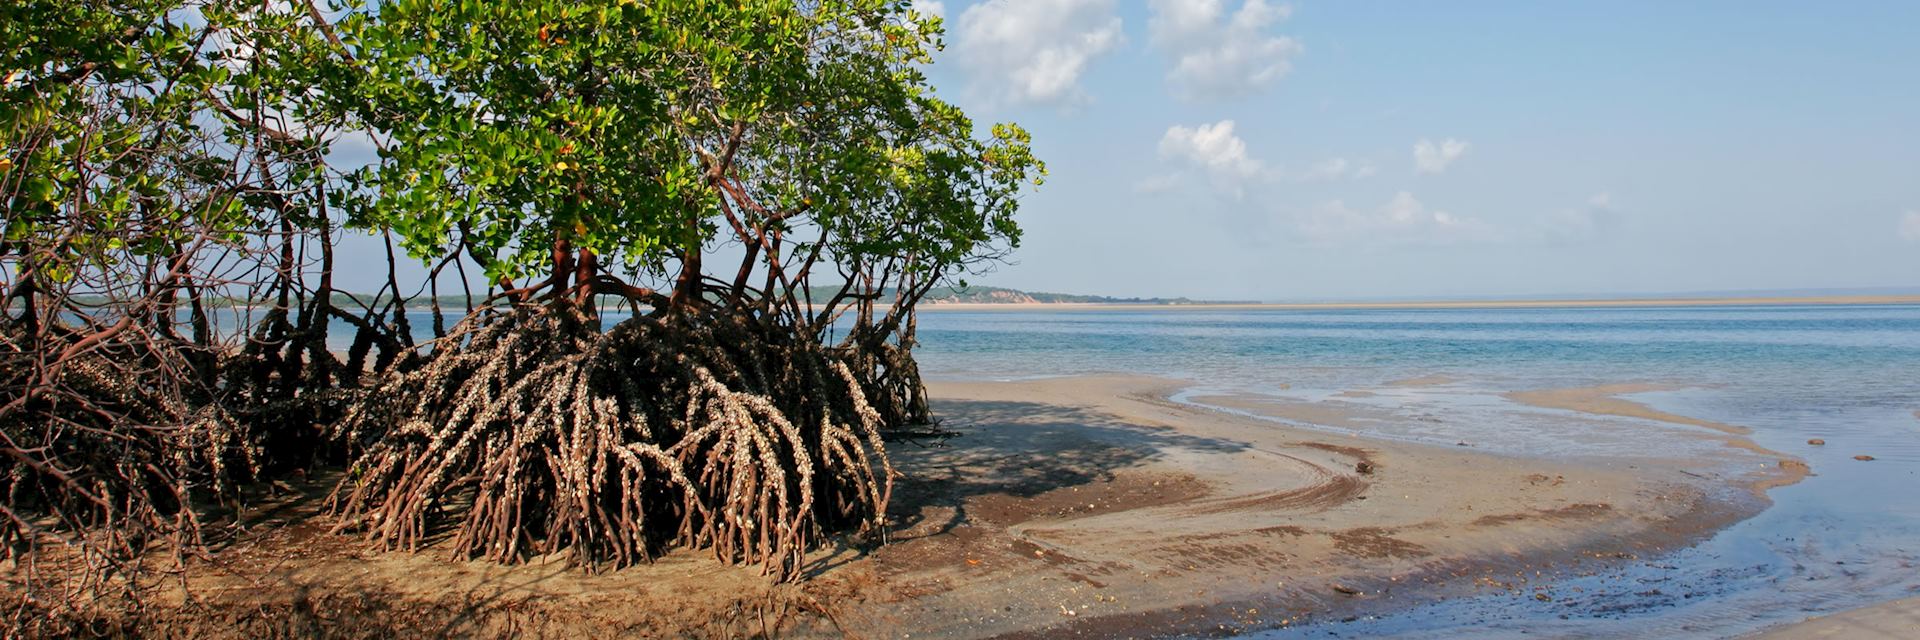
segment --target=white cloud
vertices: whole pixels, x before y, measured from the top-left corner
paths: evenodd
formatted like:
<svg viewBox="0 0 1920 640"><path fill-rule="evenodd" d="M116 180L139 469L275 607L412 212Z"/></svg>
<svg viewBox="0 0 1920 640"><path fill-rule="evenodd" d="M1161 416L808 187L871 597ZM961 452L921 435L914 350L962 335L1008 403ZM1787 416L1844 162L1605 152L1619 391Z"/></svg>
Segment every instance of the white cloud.
<svg viewBox="0 0 1920 640"><path fill-rule="evenodd" d="M1549 215L1544 222L1543 234L1548 242L1567 242L1588 239L1603 233L1615 223L1620 214L1613 207L1611 193L1601 192L1589 197L1581 206L1562 210Z"/></svg>
<svg viewBox="0 0 1920 640"><path fill-rule="evenodd" d="M931 16L943 18L946 17L944 3L938 0L913 0L912 5L912 10L916 12Z"/></svg>
<svg viewBox="0 0 1920 640"><path fill-rule="evenodd" d="M1235 120L1223 120L1215 123L1190 126L1174 125L1166 131L1159 144L1159 153L1162 158L1207 176L1218 186L1229 187L1237 198L1249 183L1288 180L1304 182L1327 182L1362 179L1375 175L1378 169L1372 163L1341 157L1330 158L1314 163L1304 170L1294 170L1272 165L1254 156L1245 141L1237 135ZM1152 177L1136 185L1136 189L1145 192L1169 190L1188 176L1185 172L1177 172Z"/></svg>
<svg viewBox="0 0 1920 640"><path fill-rule="evenodd" d="M1359 180L1375 175L1377 168L1370 163L1352 161L1343 157L1325 160L1316 163L1307 170L1294 176L1298 180L1310 182L1326 182L1347 179Z"/></svg>
<svg viewBox="0 0 1920 640"><path fill-rule="evenodd" d="M954 42L958 60L971 76L974 89L989 101L1015 103L1070 104L1087 99L1078 81L1093 60L1116 49L1124 42L1121 19L1114 12L1114 0L989 0L967 8L958 19Z"/></svg>
<svg viewBox="0 0 1920 640"><path fill-rule="evenodd" d="M1422 139L1414 145L1413 152L1417 173L1428 174L1442 174L1456 161L1467 153L1471 145L1464 141L1449 138L1437 144L1430 140Z"/></svg>
<svg viewBox="0 0 1920 640"><path fill-rule="evenodd" d="M1273 6L1265 0L1244 0L1237 11L1228 14L1227 0L1150 0L1149 30L1153 44L1174 61L1166 77L1177 95L1186 98L1231 98L1255 93L1273 84L1292 70L1292 59L1304 50L1295 39L1270 33L1269 28L1291 16L1292 8L1287 5Z"/></svg>
<svg viewBox="0 0 1920 640"><path fill-rule="evenodd" d="M1141 180L1134 185L1134 189L1137 193L1148 194L1167 192L1178 188L1185 181L1185 176L1179 172L1151 176Z"/></svg>
<svg viewBox="0 0 1920 640"><path fill-rule="evenodd" d="M1235 124L1234 120L1224 120L1217 123L1189 127L1177 125L1169 128L1160 142L1159 153L1163 158L1174 159L1198 168L1219 180L1230 183L1256 178L1266 171L1264 163L1249 154L1245 142L1234 133Z"/></svg>
<svg viewBox="0 0 1920 640"><path fill-rule="evenodd" d="M1900 237L1907 241L1920 242L1920 210L1906 212L1902 218L1899 225L1899 233Z"/></svg>
<svg viewBox="0 0 1920 640"><path fill-rule="evenodd" d="M1494 239L1492 228L1476 219L1458 216L1447 211L1430 208L1408 192L1402 191L1380 207L1369 209L1356 209L1339 200L1329 202L1296 216L1294 220L1296 231L1303 239L1320 244L1445 244L1489 240Z"/></svg>

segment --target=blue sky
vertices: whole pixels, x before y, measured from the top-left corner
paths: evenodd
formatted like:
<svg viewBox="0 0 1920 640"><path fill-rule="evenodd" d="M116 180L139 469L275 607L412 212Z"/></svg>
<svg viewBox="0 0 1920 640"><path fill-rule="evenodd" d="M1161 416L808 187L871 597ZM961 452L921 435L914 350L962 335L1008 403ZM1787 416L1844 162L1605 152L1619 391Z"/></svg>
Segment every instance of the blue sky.
<svg viewBox="0 0 1920 640"><path fill-rule="evenodd" d="M947 20L947 46L930 72L942 93L985 121L1015 120L1029 127L1053 177L1024 203L1027 240L1016 262L974 282L1080 293L1273 300L1920 286L1920 37L1920 3L1626 2L1291 2L1251 0L922 0Z"/></svg>
<svg viewBox="0 0 1920 640"><path fill-rule="evenodd" d="M1013 120L1029 128L1052 176L1024 201L1025 244L1011 263L970 282L1056 292L1274 301L1897 287L1920 288L1920 35L1920 2L1411 2L1303 0L916 0L945 19L948 45L928 71L942 96L965 107L982 124ZM345 265L343 286L373 290L384 280L378 259ZM377 241L356 236L342 249L346 255L379 256ZM425 270L409 266L401 278L419 282Z"/></svg>

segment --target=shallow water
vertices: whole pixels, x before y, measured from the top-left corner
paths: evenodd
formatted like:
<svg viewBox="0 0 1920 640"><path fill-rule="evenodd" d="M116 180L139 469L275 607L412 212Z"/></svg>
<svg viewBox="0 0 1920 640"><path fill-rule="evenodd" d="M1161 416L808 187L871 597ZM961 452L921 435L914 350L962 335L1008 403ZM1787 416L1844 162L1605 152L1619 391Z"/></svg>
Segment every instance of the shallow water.
<svg viewBox="0 0 1920 640"><path fill-rule="evenodd" d="M1188 381L1178 399L1202 404L1210 395L1332 403L1374 418L1353 429L1292 421L1300 426L1449 445L1462 443L1494 453L1596 459L1695 455L1719 447L1703 428L1522 406L1503 398L1504 392L1653 381L1673 388L1627 396L1661 411L1751 428L1759 445L1806 459L1816 476L1770 492L1775 506L1685 551L1631 562L1597 576L1561 576L1548 583L1548 601L1534 598L1536 581L1520 593L1497 592L1424 604L1386 616L1261 632L1258 638L1457 637L1725 638L1814 615L1920 594L1920 395L1920 305L1870 306L1460 310L1151 310L936 311L921 314L918 357L928 376L951 379L1010 379L1112 373L1156 375ZM415 311L408 318L421 339L430 336L431 315ZM346 348L352 329L337 323L334 348ZM1824 438L1826 447L1809 447L1808 438ZM1358 389L1372 396L1342 396Z"/></svg>
<svg viewBox="0 0 1920 640"><path fill-rule="evenodd" d="M919 359L931 377L1004 379L1095 373L1133 373L1177 377L1191 384L1178 398L1199 403L1219 395L1337 403L1378 418L1355 427L1304 426L1445 444L1465 443L1497 453L1607 459L1696 453L1711 441L1686 436L1702 428L1521 406L1502 397L1508 391L1631 382L1663 382L1673 389L1628 395L1661 411L1752 428L1759 445L1805 458L1817 475L1770 493L1776 505L1694 547L1661 557L1637 560L1596 576L1561 576L1543 591L1499 592L1432 603L1380 617L1265 632L1254 637L1729 637L1822 613L1920 594L1920 415L1920 306L1811 306L1807 307L1463 310L1211 310L930 312L921 316ZM1393 382L1439 375L1414 386ZM1826 447L1807 446L1808 438L1824 438ZM1340 396L1356 389L1372 396Z"/></svg>

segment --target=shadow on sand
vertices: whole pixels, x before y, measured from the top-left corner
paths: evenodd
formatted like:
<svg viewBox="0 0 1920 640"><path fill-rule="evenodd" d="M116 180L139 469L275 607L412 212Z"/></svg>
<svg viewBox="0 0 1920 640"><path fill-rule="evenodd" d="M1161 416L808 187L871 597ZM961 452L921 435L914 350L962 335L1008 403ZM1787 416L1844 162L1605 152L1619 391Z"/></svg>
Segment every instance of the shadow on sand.
<svg viewBox="0 0 1920 640"><path fill-rule="evenodd" d="M1246 450L1245 443L1179 434L1169 430L1128 424L1096 410L1043 403L1002 401L939 401L936 412L950 419L942 425L961 435L929 444L902 443L889 448L895 464L906 476L897 487L889 510L896 530L918 530L916 537L944 534L974 518L968 511L969 502L986 495L1031 498L1057 490L1113 480L1116 472L1162 457L1169 448L1228 453ZM944 517L944 521L932 528L921 527L931 517Z"/></svg>

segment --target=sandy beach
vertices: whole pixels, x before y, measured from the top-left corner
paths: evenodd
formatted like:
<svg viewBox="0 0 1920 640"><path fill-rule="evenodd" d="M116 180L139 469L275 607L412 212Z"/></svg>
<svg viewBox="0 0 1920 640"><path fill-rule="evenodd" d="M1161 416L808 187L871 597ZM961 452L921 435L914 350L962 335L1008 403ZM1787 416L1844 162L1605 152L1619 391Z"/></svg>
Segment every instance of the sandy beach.
<svg viewBox="0 0 1920 640"><path fill-rule="evenodd" d="M1443 596L1497 593L1553 600L1552 575L1590 572L1691 543L1766 506L1761 488L1800 477L1756 448L1724 449L1765 471L1727 479L1690 472L1703 461L1646 459L1628 465L1507 457L1459 447L1397 442L1304 429L1170 402L1175 382L1145 377L1083 377L1009 383L936 383L937 409L959 436L942 442L898 443L891 452L904 477L892 505L897 527L878 548L840 544L814 553L811 581L776 586L751 568L723 566L700 552L680 551L652 565L590 575L557 559L512 567L366 549L357 539L327 533L315 500L324 483L255 517L255 524L292 523L242 537L191 578L201 599L160 623L184 631L242 635L301 624L389 633L570 635L624 633L663 637L756 635L948 638L1033 637L1077 634L1142 636L1253 631L1382 612ZM1334 409L1272 408L1334 423L1343 418Z"/></svg>

